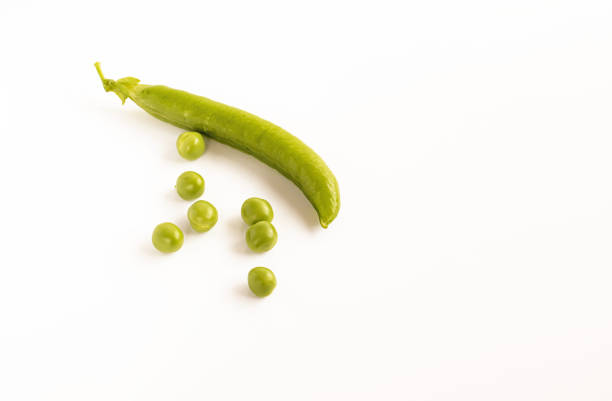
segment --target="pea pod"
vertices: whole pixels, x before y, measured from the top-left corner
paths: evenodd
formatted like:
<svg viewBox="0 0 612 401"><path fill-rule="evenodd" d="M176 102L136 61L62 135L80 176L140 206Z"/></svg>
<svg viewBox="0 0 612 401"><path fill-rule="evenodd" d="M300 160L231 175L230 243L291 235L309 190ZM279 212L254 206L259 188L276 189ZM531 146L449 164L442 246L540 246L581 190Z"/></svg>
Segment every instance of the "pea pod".
<svg viewBox="0 0 612 401"><path fill-rule="evenodd" d="M336 178L320 156L300 140L283 129L263 119L244 111L194 94L160 85L143 85L137 78L129 77L116 80L107 79L103 76L99 63L94 63L106 91L111 91L117 94L124 104L128 97L148 113L161 120L186 130L199 132L251 155L278 171L298 186L316 210L322 227L326 228L337 216L340 206L339 188Z"/></svg>

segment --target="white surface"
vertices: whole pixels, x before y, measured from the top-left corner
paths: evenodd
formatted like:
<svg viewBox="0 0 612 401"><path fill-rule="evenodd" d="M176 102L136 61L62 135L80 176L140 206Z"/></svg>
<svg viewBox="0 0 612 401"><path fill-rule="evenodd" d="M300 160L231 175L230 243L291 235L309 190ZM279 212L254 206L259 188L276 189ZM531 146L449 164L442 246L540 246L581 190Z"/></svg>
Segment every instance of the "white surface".
<svg viewBox="0 0 612 401"><path fill-rule="evenodd" d="M612 4L608 1L450 1L406 2L242 2L33 2L7 2L0 13L2 48L0 104L1 243L0 292L0 399L9 401L238 400L555 400L612 400L612 291L612 157ZM99 60L109 79L132 75L148 82L184 89L243 108L287 128L319 152L339 178L343 204L339 216L326 232L317 226L315 213L299 191L276 172L242 153L209 140L205 157L191 163L178 158L173 144L181 130L153 119L130 102L122 107L116 95L104 93L92 64ZM280 241L270 253L255 256L246 250L238 208L248 196L264 196L274 205ZM175 178L187 168L201 172L207 182L204 198L216 204L221 220L212 232L197 236L186 227L187 205L172 192ZM170 257L156 253L149 242L153 226L169 219L186 229L184 249ZM264 301L249 296L245 286L249 268L265 264L277 273L277 291Z"/></svg>

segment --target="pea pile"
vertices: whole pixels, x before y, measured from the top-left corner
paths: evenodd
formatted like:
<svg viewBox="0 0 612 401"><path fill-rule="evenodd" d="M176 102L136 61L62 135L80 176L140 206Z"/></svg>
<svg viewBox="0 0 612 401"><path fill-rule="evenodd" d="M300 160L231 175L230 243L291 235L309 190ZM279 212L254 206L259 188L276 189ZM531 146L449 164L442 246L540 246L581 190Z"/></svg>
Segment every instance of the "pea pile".
<svg viewBox="0 0 612 401"><path fill-rule="evenodd" d="M245 223L250 226L246 232L246 242L250 249L257 253L265 252L273 248L277 242L278 236L275 228L271 223L273 216L273 211L271 205L266 200L259 198L249 198L243 204L241 210L241 215Z"/></svg>
<svg viewBox="0 0 612 401"><path fill-rule="evenodd" d="M249 198L243 204L241 210L242 219L249 227L246 232L246 242L249 248L255 252L260 253L268 251L276 245L278 238L277 231L271 222L274 215L273 210L268 201L260 198ZM152 242L155 248L161 252L168 253L176 252L182 247L184 240L183 232L176 224L165 222L156 226L152 235ZM218 212L214 205L204 200L198 200L188 208L187 214L190 225L194 231L202 233L208 231L214 227L218 220ZM178 194L183 200L195 200L203 195L205 187L205 181L198 173L191 171L186 171L177 178L175 187ZM257 297L265 297L270 295L276 286L276 279L274 273L265 267L255 267L248 273L248 286ZM179 155L188 160L196 160L205 152L205 142L203 136L197 132L185 132L178 137L176 144Z"/></svg>

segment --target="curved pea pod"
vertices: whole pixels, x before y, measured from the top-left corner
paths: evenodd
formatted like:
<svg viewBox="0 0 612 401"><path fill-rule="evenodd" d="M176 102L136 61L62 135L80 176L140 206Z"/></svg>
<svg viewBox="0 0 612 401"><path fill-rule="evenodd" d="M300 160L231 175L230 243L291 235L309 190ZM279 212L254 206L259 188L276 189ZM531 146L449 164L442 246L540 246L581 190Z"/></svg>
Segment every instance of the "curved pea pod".
<svg viewBox="0 0 612 401"><path fill-rule="evenodd" d="M278 171L298 186L313 206L318 214L321 227L326 228L336 218L340 207L339 187L336 178L320 156L300 140L280 127L245 111L194 94L160 85L144 85L136 78L128 77L117 80L105 79L98 63L94 63L106 91L111 91L117 94L124 104L128 97L148 113L161 120L186 130L196 131L251 155Z"/></svg>

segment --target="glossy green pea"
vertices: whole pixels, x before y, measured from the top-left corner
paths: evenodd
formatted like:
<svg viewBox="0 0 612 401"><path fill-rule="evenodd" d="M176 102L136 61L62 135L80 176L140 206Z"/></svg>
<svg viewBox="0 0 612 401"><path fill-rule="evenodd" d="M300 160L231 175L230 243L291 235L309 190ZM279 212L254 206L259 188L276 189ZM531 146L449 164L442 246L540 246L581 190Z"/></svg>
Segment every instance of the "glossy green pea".
<svg viewBox="0 0 612 401"><path fill-rule="evenodd" d="M276 278L273 272L265 267L255 267L249 271L248 276L248 285L251 290L256 296L261 297L265 297L271 294L275 288L277 283Z"/></svg>
<svg viewBox="0 0 612 401"><path fill-rule="evenodd" d="M246 200L243 204L241 210L241 214L242 218L246 224L251 225L260 221L266 221L271 222L274 215L273 210L269 202L263 199L254 197Z"/></svg>
<svg viewBox="0 0 612 401"><path fill-rule="evenodd" d="M177 178L176 185L176 189L179 196L185 200L191 200L195 199L199 197L203 194L205 186L204 179L197 173L192 171L188 171L183 173Z"/></svg>
<svg viewBox="0 0 612 401"><path fill-rule="evenodd" d="M203 137L200 133L196 132L184 132L177 138L176 145L179 155L184 158L188 160L196 160L204 153L205 149L205 142Z"/></svg>
<svg viewBox="0 0 612 401"><path fill-rule="evenodd" d="M218 213L216 208L210 203L203 200L199 200L190 206L188 210L188 219L191 226L196 232L205 232L210 230L218 221Z"/></svg>
<svg viewBox="0 0 612 401"><path fill-rule="evenodd" d="M158 225L155 228L152 235L152 241L155 248L164 253L171 253L177 251L182 247L184 240L183 232L173 223L166 222Z"/></svg>
<svg viewBox="0 0 612 401"><path fill-rule="evenodd" d="M259 253L268 251L274 247L278 239L277 231L271 223L267 221L261 221L256 223L248 228L246 234L246 242L250 249Z"/></svg>
<svg viewBox="0 0 612 401"><path fill-rule="evenodd" d="M282 128L245 111L194 94L160 85L143 85L137 78L128 77L117 80L106 79L103 75L99 63L94 63L105 91L117 94L124 104L128 97L152 116L186 130L198 132L251 155L278 171L297 185L311 203L317 212L321 226L325 229L336 217L340 208L340 199L339 188L336 178L320 156L300 140Z"/></svg>

